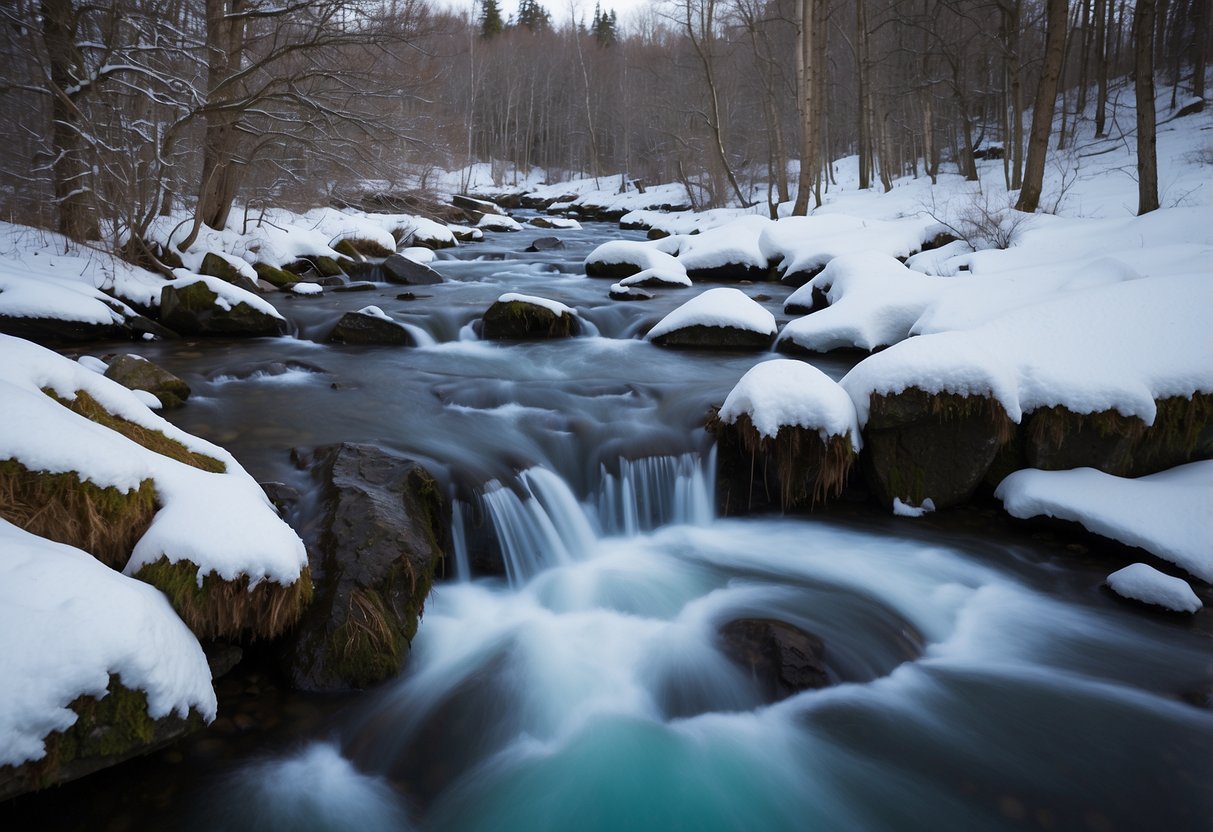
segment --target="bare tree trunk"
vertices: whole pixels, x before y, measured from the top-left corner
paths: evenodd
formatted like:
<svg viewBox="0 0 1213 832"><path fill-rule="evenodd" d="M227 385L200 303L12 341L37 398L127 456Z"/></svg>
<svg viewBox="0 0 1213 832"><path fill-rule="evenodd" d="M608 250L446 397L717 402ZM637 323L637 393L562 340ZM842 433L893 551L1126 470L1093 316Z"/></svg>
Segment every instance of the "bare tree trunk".
<svg viewBox="0 0 1213 832"><path fill-rule="evenodd" d="M1195 46L1192 75L1192 91L1194 96L1203 100L1205 96L1205 79L1209 41L1210 37L1209 27L1210 19L1210 0L1194 0L1192 12Z"/></svg>
<svg viewBox="0 0 1213 832"><path fill-rule="evenodd" d="M1106 128L1106 110L1108 79L1107 40L1107 32L1108 0L1095 0L1094 10L1095 14L1095 32L1097 95L1095 119L1096 137L1104 137Z"/></svg>
<svg viewBox="0 0 1213 832"><path fill-rule="evenodd" d="M817 0L797 0L798 45L797 54L797 75L798 109L800 117L800 165L796 199L792 211L793 215L803 216L808 214L808 202L813 183L816 166L815 140L817 127L813 122L815 112L813 98L814 91L815 39L812 27L816 19L815 10Z"/></svg>
<svg viewBox="0 0 1213 832"><path fill-rule="evenodd" d="M856 21L858 89L858 147L859 189L864 190L871 188L872 156L870 86L868 60L868 40L866 6L865 0L856 0Z"/></svg>
<svg viewBox="0 0 1213 832"><path fill-rule="evenodd" d="M1016 205L1017 210L1031 213L1037 210L1041 196L1045 163L1056 100L1058 83L1064 52L1068 13L1067 0L1048 0L1044 64L1035 99L1023 187Z"/></svg>
<svg viewBox="0 0 1213 832"><path fill-rule="evenodd" d="M1156 142L1153 36L1155 20L1155 0L1137 0L1133 22L1133 33L1135 44L1135 66L1134 71L1137 108L1137 172L1139 197L1138 216L1159 208Z"/></svg>
<svg viewBox="0 0 1213 832"><path fill-rule="evenodd" d="M71 0L42 0L40 5L42 36L48 58L51 89L51 148L55 156L51 166L52 181L57 211L57 230L72 240L94 240L100 238L92 170L87 158L88 146L84 138L82 115L76 100L80 94L83 71L83 59L76 41L76 13Z"/></svg>

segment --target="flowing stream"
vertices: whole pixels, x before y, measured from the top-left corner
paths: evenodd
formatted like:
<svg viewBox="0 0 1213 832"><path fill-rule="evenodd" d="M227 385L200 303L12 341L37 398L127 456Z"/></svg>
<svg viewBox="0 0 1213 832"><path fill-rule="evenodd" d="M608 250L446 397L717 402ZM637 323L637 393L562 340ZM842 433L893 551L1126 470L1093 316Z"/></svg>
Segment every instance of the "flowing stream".
<svg viewBox="0 0 1213 832"><path fill-rule="evenodd" d="M173 421L229 448L258 478L309 487L287 450L338 441L364 441L412 455L436 470L455 498L452 556L430 599L404 676L361 698L303 744L235 765L220 781L198 785L187 827L257 830L537 830L1208 829L1213 821L1213 718L1206 706L1212 668L1210 639L1182 621L1144 614L1099 590L1103 569L1067 564L1023 534L902 519L857 506L803 518L715 519L712 507L712 449L703 416L762 355L662 351L635 336L702 288L664 291L653 302L608 301L607 282L582 277L581 260L598 241L640 235L588 224L584 231L525 231L439 255L443 285L347 293L275 300L297 329L297 338L134 347L191 382L195 395ZM776 618L821 637L831 686L766 705L754 679L720 651L718 630L731 620ZM469 325L506 290L546 296L577 308L591 334L552 343L500 344L476 341ZM373 303L417 329L420 348L330 347L317 342L342 312ZM473 516L500 541L507 575L470 578L468 551ZM782 286L744 286L781 318ZM523 255L531 238L562 237L566 250ZM837 379L852 361L827 357L814 363Z"/></svg>

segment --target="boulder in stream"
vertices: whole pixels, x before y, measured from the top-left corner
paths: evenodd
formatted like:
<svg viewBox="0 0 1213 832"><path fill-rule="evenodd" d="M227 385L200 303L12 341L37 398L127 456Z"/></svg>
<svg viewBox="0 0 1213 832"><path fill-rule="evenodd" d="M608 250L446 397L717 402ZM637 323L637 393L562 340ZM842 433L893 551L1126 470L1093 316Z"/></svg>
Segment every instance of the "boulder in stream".
<svg viewBox="0 0 1213 832"><path fill-rule="evenodd" d="M334 343L369 345L396 345L415 346L414 340L405 327L393 319L376 306L369 306L362 309L345 313L329 335L328 341Z"/></svg>
<svg viewBox="0 0 1213 832"><path fill-rule="evenodd" d="M129 389L147 391L156 397L164 408L180 407L189 396L191 391L187 383L181 379L141 356L128 354L115 357L110 363L104 374L107 378L111 378Z"/></svg>
<svg viewBox="0 0 1213 832"><path fill-rule="evenodd" d="M203 280L177 285L166 285L161 292L160 321L167 327L183 334L235 336L274 336L284 334L287 328L286 321L272 313L272 307L259 308L251 302L240 301L233 303L223 298ZM260 300L250 296L250 300L263 304ZM232 287L229 291L238 292L243 291Z"/></svg>
<svg viewBox="0 0 1213 832"><path fill-rule="evenodd" d="M420 464L369 445L345 443L316 449L313 474L319 482L321 530L318 545L311 550L317 595L286 654L288 674L295 686L303 690L332 691L365 688L396 676L404 664L449 533L449 510L434 478Z"/></svg>
<svg viewBox="0 0 1213 832"><path fill-rule="evenodd" d="M553 236L537 237L525 250L526 252L535 253L550 251L561 250L565 248L565 243L558 238Z"/></svg>
<svg viewBox="0 0 1213 832"><path fill-rule="evenodd" d="M505 293L485 313L482 320L481 336L487 340L521 340L569 337L579 333L581 326L575 311L564 304L549 299L513 293Z"/></svg>
<svg viewBox="0 0 1213 832"><path fill-rule="evenodd" d="M675 309L650 330L646 338L658 346L679 348L733 350L768 350L776 337L777 327L772 314L739 290L731 288L716 288L705 292Z"/></svg>
<svg viewBox="0 0 1213 832"><path fill-rule="evenodd" d="M407 285L425 285L441 283L443 278L436 271L425 265L399 254L394 254L383 261L382 272L386 280L391 283Z"/></svg>
<svg viewBox="0 0 1213 832"><path fill-rule="evenodd" d="M765 701L772 702L784 699L802 691L826 687L831 683L823 657L825 649L822 640L816 636L784 622L771 619L746 618L728 622L719 631L722 651L732 660L750 672Z"/></svg>

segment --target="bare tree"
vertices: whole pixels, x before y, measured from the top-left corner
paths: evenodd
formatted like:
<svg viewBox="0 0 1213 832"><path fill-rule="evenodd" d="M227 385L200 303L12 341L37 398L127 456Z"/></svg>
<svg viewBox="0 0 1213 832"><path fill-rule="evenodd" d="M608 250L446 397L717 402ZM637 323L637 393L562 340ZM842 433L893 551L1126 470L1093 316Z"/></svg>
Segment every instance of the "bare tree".
<svg viewBox="0 0 1213 832"><path fill-rule="evenodd" d="M1138 215L1144 214L1159 208L1155 115L1154 52L1155 0L1137 0L1134 13L1133 28L1135 63L1134 75L1137 105L1136 110L1136 133L1138 196Z"/></svg>
<svg viewBox="0 0 1213 832"><path fill-rule="evenodd" d="M1017 210L1031 213L1036 211L1041 197L1045 162L1055 107L1059 80L1065 48L1068 13L1067 0L1048 0L1047 7L1046 36L1044 62L1036 91L1023 185L1016 206Z"/></svg>

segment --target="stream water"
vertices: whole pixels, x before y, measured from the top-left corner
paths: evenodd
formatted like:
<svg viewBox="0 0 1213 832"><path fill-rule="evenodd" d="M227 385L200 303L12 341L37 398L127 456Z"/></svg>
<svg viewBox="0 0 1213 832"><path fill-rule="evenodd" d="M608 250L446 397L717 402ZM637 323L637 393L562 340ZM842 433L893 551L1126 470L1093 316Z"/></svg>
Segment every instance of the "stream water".
<svg viewBox="0 0 1213 832"><path fill-rule="evenodd" d="M1213 671L1209 638L1183 621L1152 616L1117 602L1097 588L1104 571L1065 563L1025 535L892 518L864 506L802 518L714 519L711 452L702 417L761 356L663 351L635 335L702 288L664 291L652 302L608 301L607 282L582 277L584 254L607 237L639 237L604 225L584 230L507 233L439 256L442 285L411 288L415 299L396 299L408 286L274 301L298 330L298 338L137 346L136 350L187 379L195 394L173 421L230 449L257 478L309 487L287 451L337 441L371 442L425 460L456 495L455 555L428 603L405 675L358 700L297 746L233 764L221 778L193 786L181 825L199 829L510 830L1210 829L1213 824L1213 720L1206 700ZM766 706L753 679L719 651L717 631L727 622L746 617L777 618L822 637L832 686ZM546 296L577 308L592 334L552 343L500 344L475 341L469 324L506 290ZM330 347L318 342L342 312L373 303L416 328L420 348ZM463 523L481 516L501 541L507 575L469 580ZM743 286L782 318L780 286ZM531 238L555 234L566 242L563 251L523 254ZM822 359L817 366L837 378L851 366L848 359Z"/></svg>

